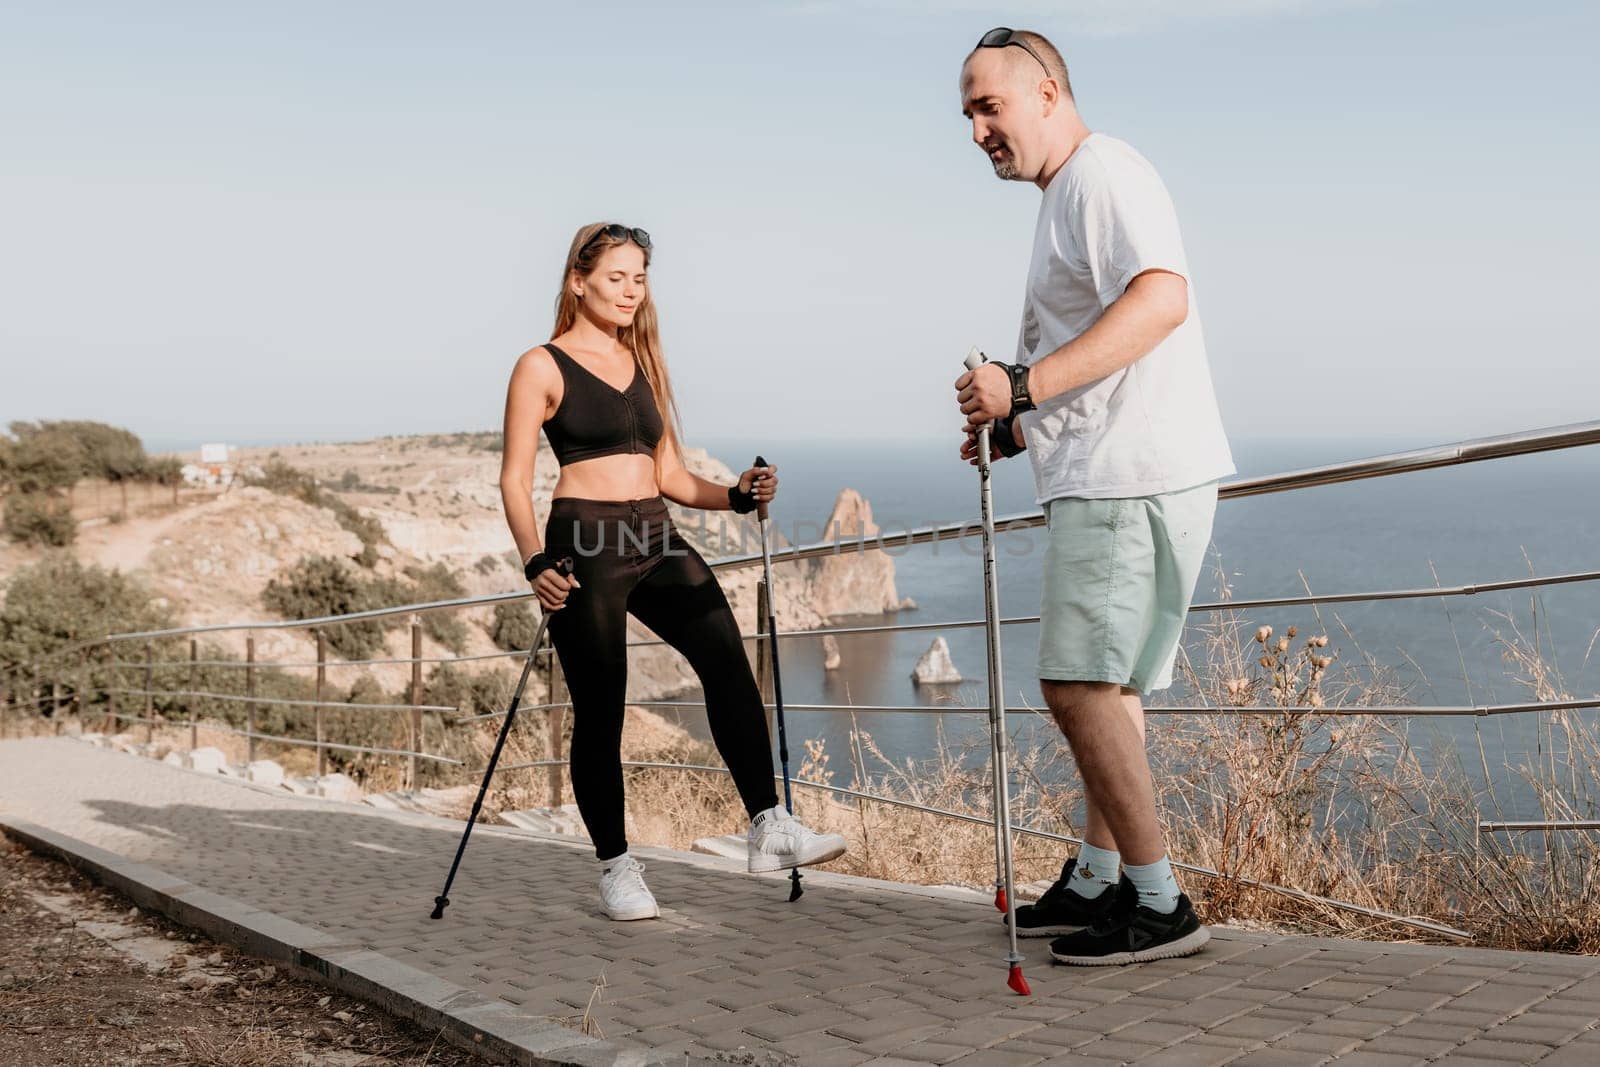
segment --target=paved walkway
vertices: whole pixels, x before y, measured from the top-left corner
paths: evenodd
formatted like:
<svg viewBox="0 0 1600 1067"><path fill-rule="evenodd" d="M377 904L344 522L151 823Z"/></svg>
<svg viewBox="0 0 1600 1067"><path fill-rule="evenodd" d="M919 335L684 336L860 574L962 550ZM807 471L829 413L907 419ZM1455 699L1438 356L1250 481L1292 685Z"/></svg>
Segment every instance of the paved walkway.
<svg viewBox="0 0 1600 1067"><path fill-rule="evenodd" d="M1067 1061L1161 1065L1409 1064L1442 1059L1459 1067L1526 1061L1557 1067L1600 1064L1600 959L1287 937L1221 930L1200 956L1122 969L1076 969L1051 965L1043 942L1023 942L1034 997L1016 997L1004 988L1004 940L991 907L975 900L814 872L800 903L788 905L783 876L751 877L721 859L642 850L664 917L656 922L613 924L596 913L595 867L587 845L517 830L479 827L443 921L427 917L459 834L459 823L274 793L61 738L0 742L0 817L26 820L516 1006L533 1017L581 1016L603 974L605 986L591 1012L611 1044L716 1057L744 1048L758 1062L1023 1064Z"/></svg>

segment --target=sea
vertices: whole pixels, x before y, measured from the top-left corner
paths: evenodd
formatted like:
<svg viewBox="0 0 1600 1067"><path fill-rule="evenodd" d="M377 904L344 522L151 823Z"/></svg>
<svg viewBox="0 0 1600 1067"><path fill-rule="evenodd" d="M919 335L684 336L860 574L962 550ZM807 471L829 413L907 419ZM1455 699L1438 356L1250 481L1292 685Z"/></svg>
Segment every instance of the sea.
<svg viewBox="0 0 1600 1067"><path fill-rule="evenodd" d="M1210 561L1194 600L1232 600L1465 585L1600 569L1600 450L1582 447L1220 502ZM1577 582L1519 591L1243 611L1241 629L1296 627L1300 637L1325 633L1336 659L1324 684L1384 682L1399 689L1398 704L1487 705L1535 700L1532 676L1507 652L1516 647L1537 651L1556 687L1578 699L1600 696L1600 582ZM957 436L948 441L892 442L710 440L698 443L739 470L758 453L779 466L780 488L770 519L790 541L813 541L843 487L861 492L884 533L979 518L978 471L959 460ZM980 627L839 636L840 667L825 670L821 638L787 638L779 650L784 703L985 708L985 631ZM1538 805L1522 769L1548 760L1535 714L1396 718L1427 770L1462 774L1488 810L1508 818L1533 817ZM894 551L896 591L915 600L916 610L845 620L849 626L983 620L981 541L976 537ZM793 752L804 738L822 738L837 768L846 758L852 727L868 731L884 754L900 761L930 759L940 744L955 748L987 736L985 716L834 712L797 710L785 713ZM1436 444L1425 440L1235 440L1236 478L1287 472ZM1006 533L997 556L1001 615L1031 616L1039 613L1043 530ZM1037 624L1003 626L1002 676L1008 707L1043 708L1035 675ZM1030 465L1025 456L993 464L994 514L1001 518L1038 512ZM911 670L937 636L944 636L963 684L927 686L914 683ZM1013 732L1049 738L1048 722L1035 712L1011 716ZM1194 614L1184 644L1192 661L1204 659L1203 615ZM1150 697L1148 705L1200 703L1195 694L1178 687ZM1153 739L1181 716L1152 716ZM1596 714L1575 713L1595 727Z"/></svg>

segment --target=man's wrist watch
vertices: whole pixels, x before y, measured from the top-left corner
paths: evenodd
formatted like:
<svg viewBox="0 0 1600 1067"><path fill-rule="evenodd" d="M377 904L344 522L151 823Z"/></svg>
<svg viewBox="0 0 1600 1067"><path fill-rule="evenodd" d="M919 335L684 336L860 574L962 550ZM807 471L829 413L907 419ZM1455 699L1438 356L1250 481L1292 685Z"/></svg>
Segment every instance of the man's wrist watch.
<svg viewBox="0 0 1600 1067"><path fill-rule="evenodd" d="M1014 416L1032 410L1036 407L1030 391L1028 381L1030 368L997 361L995 364L1003 369L1009 377L1011 386L1011 408L1007 415Z"/></svg>

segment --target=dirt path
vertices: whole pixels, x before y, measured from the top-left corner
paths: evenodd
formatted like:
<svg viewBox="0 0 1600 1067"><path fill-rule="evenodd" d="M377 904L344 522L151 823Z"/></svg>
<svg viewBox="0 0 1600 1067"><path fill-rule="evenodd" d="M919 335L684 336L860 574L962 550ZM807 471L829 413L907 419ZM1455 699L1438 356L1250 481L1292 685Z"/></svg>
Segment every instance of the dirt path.
<svg viewBox="0 0 1600 1067"><path fill-rule="evenodd" d="M219 496L208 500L188 503L157 515L129 518L120 523L83 525L79 527L75 554L84 564L95 564L108 569L119 569L125 572L143 567L152 550L176 527L192 519L197 510L211 506L223 498Z"/></svg>
<svg viewBox="0 0 1600 1067"><path fill-rule="evenodd" d="M40 1067L150 1064L255 1067L422 1065L445 1067L484 1061L406 1023L193 934L138 909L60 863L38 857L8 839L0 838L0 1063Z"/></svg>

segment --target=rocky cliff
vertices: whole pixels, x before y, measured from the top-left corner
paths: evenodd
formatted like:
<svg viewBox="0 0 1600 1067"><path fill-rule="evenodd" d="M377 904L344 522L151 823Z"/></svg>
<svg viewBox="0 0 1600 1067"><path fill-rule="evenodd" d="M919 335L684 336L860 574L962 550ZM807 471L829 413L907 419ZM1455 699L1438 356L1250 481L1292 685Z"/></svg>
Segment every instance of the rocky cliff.
<svg viewBox="0 0 1600 1067"><path fill-rule="evenodd" d="M515 549L503 517L498 481L500 458L495 434L455 434L240 450L235 461L242 471L280 461L316 475L325 490L381 524L386 540L379 545L375 574L400 575L408 565L444 564L473 596L526 590ZM83 561L133 572L143 579L185 625L271 619L260 598L265 584L303 556L356 557L362 549L360 539L340 524L331 510L262 488L237 486L223 493L116 523L85 523L74 550ZM903 605L894 586L894 561L881 550L774 566L775 601L780 628L814 628L843 615L894 611ZM673 522L707 559L760 551L760 533L754 517L724 512L692 512L672 504ZM668 648L655 646L637 650L630 665L630 699L662 699L696 684L686 662ZM847 542L876 532L869 505L855 490L843 489L827 525ZM756 592L760 566L718 572L742 630L756 629ZM257 655L262 661L305 659L311 644L306 632L265 630L257 633ZM553 455L541 440L533 493L536 517L543 524L558 471ZM468 625L467 655L495 652L485 629L493 609L483 608L459 612ZM707 479L730 484L736 473L700 448L686 451L688 469ZM403 687L409 668L393 665L368 668L388 690ZM0 549L0 575L28 561L32 554L13 545ZM409 636L396 630L379 656L409 656ZM237 632L215 636L242 657L245 635ZM424 656L452 655L428 639ZM630 636L645 640L654 636L634 621ZM339 683L353 682L354 668L336 673Z"/></svg>

